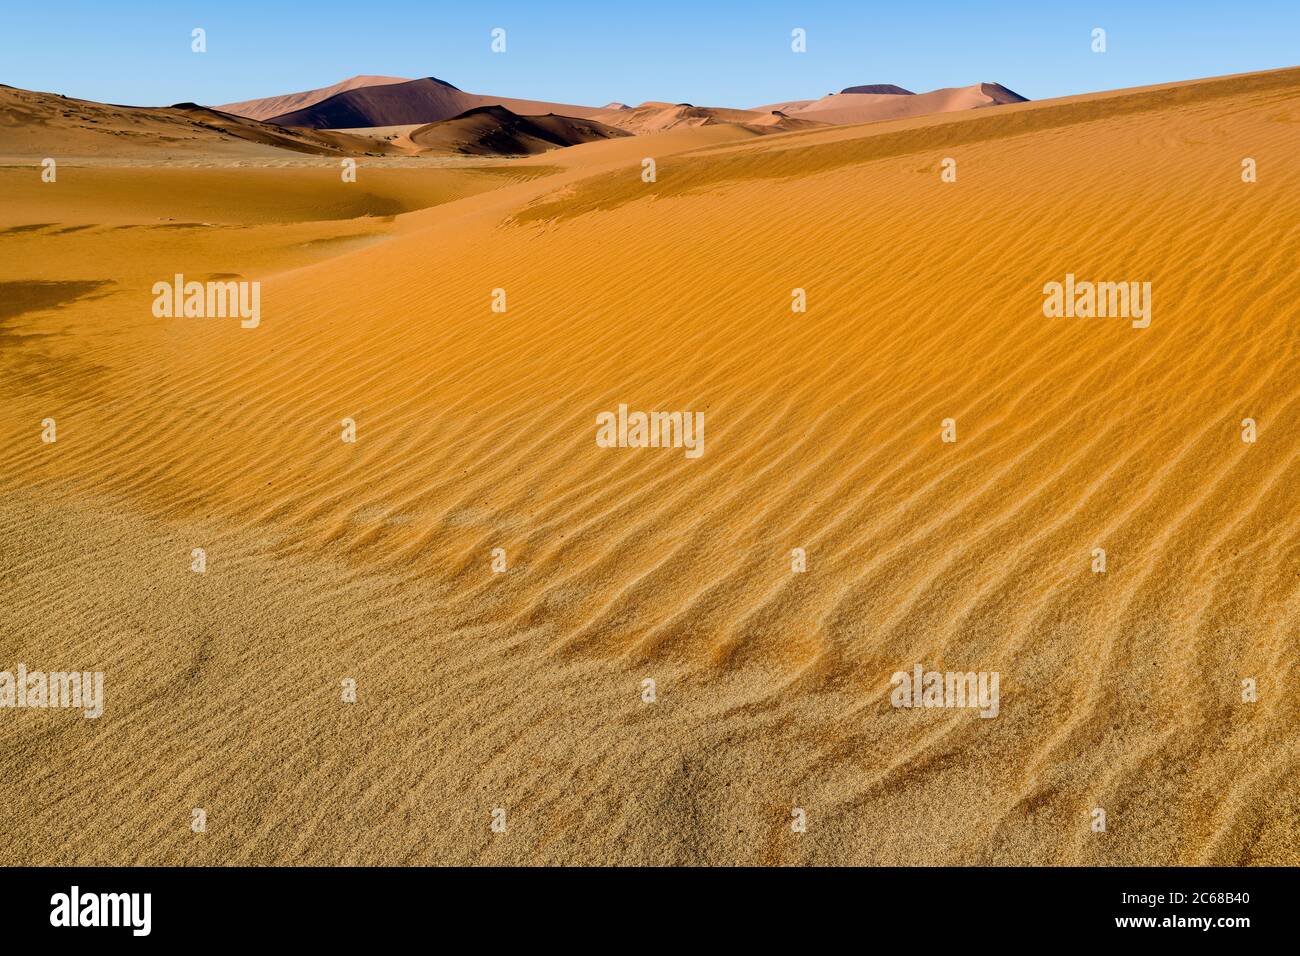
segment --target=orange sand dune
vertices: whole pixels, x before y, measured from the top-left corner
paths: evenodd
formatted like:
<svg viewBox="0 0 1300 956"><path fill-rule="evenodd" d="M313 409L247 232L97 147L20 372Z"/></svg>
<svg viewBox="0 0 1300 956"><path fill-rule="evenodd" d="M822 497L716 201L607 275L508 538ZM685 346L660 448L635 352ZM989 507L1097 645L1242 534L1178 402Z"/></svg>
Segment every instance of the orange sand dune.
<svg viewBox="0 0 1300 956"><path fill-rule="evenodd" d="M339 93L361 88L411 82L411 78L371 75L357 75L327 87L294 93L237 102L214 107L220 111L257 120L265 120L311 106Z"/></svg>
<svg viewBox="0 0 1300 956"><path fill-rule="evenodd" d="M777 110L747 122L747 126L784 132L791 131L804 131L822 128L826 125L815 120L787 114L781 111Z"/></svg>
<svg viewBox="0 0 1300 956"><path fill-rule="evenodd" d="M816 100L793 101L757 108L764 110L780 110L794 117L834 124L852 124L890 120L1015 103L1026 102L1025 98L998 84L982 83L967 87L943 89L921 94L885 92L850 92L855 89L867 90L873 87L850 88L842 93L829 95Z"/></svg>
<svg viewBox="0 0 1300 956"><path fill-rule="evenodd" d="M28 177L22 217L0 225L0 566L5 589L0 664L103 671L106 703L98 720L59 710L7 711L0 727L0 863L807 863L1300 864L1297 634L1300 630L1300 337L1293 308L1300 291L1300 69L1128 92L770 136L727 123L590 143L506 165L494 184L399 214L360 245L346 239L373 219L305 220L307 190L342 208L349 190L382 188L415 200L388 159L367 160L351 185L323 175L287 202L286 223L257 222L270 181L223 182L241 217L200 229L104 229L125 205ZM261 321L154 317L151 286L179 272L261 280ZM1066 277L1151 283L1151 322L1045 316L1043 288ZM914 668L1000 674L1000 712L894 707L891 676ZM704 451L597 446L597 416L620 408L703 412ZM98 191L134 189L121 170L96 169ZM206 833L191 832L192 809L206 810ZM466 171L421 166L427 180Z"/></svg>
<svg viewBox="0 0 1300 956"><path fill-rule="evenodd" d="M151 160L155 162L199 158L206 160L273 160L294 153L321 156L376 155L394 152L386 143L332 131L287 129L189 104L160 108L117 106L0 85L0 158L50 157L61 161L71 157Z"/></svg>
<svg viewBox="0 0 1300 956"><path fill-rule="evenodd" d="M601 111L594 108L568 104L467 93L442 80L430 77L400 83L359 87L338 92L316 103L268 118L268 122L282 126L318 129L344 129L430 123L452 118L471 109L490 106L503 107L519 115L537 115L553 113L571 117L591 118Z"/></svg>
<svg viewBox="0 0 1300 956"><path fill-rule="evenodd" d="M777 110L759 111L698 107L687 104L672 104L648 102L634 108L620 106L594 114L592 118L606 125L638 134L661 132L674 129L700 127L722 124L730 124L747 127L756 132L765 133L812 129L826 125L813 118L804 118L787 115Z"/></svg>
<svg viewBox="0 0 1300 956"><path fill-rule="evenodd" d="M631 134L598 122L550 114L543 116L520 116L502 107L491 106L472 109L451 119L425 125L410 131L405 138L413 146L425 151L469 155L511 156L532 155L578 144L626 136Z"/></svg>

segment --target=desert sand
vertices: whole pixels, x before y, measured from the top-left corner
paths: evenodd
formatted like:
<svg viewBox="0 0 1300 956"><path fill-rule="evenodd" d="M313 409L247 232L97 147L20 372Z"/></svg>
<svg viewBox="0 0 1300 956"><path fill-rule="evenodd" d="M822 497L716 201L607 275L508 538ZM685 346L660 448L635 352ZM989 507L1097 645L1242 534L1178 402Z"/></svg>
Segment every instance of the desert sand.
<svg viewBox="0 0 1300 956"><path fill-rule="evenodd" d="M816 100L795 100L754 108L761 112L779 112L807 121L838 125L853 125L1026 102L1025 98L1001 85L994 83L981 83L966 87L947 88L919 94L888 84L849 87L837 94L830 94Z"/></svg>
<svg viewBox="0 0 1300 956"><path fill-rule="evenodd" d="M594 114L592 118L604 124L628 131L634 134L655 133L675 129L721 125L745 127L754 132L765 134L817 128L828 125L812 119L795 119L778 110L742 110L693 106L692 104L671 104L659 102L647 102L635 107L620 106Z"/></svg>
<svg viewBox="0 0 1300 956"><path fill-rule="evenodd" d="M344 132L279 127L189 103L157 108L118 106L0 85L0 162L22 158L93 159L110 162L143 161L154 163L175 161L212 162L246 159L270 162L292 158L292 154L338 157L399 152L381 141Z"/></svg>
<svg viewBox="0 0 1300 956"><path fill-rule="evenodd" d="M290 166L250 152L158 166L113 164L111 154L62 165L53 184L30 157L0 168L0 530L0 666L103 671L106 708L98 720L56 709L0 712L0 862L7 864L451 863L1298 864L1297 657L1300 610L1300 386L1295 305L1300 288L1300 69L764 137L725 122L594 142L494 165L420 165L376 156L343 184L335 157L303 156ZM262 321L153 317L151 284L176 274L261 281ZM1001 673L1000 715L891 707L890 674L914 667ZM595 415L620 405L705 412L706 452L596 447ZM1066 275L1152 282L1153 321L1044 317L1042 289ZM1258 162L1258 182L1242 182L1242 158ZM1258 441L1241 441L1242 419L1258 421ZM792 289L806 290L807 312L791 313ZM791 832L792 808L806 811L807 832Z"/></svg>
<svg viewBox="0 0 1300 956"><path fill-rule="evenodd" d="M556 113L569 117L588 118L601 111L596 108L544 101L466 93L446 81L430 77L405 82L355 86L286 113L257 118L279 126L318 129L361 128L435 122L453 117L471 109L488 106L500 106L520 115L538 115ZM264 100L239 105L245 116L260 114L273 107Z"/></svg>
<svg viewBox="0 0 1300 956"><path fill-rule="evenodd" d="M857 85L817 99L794 100L742 109L648 100L633 108L617 101L600 108L464 92L447 81L432 77L409 80L380 76L355 76L329 87L218 106L216 110L304 132L310 130L371 131L376 128L411 127L448 120L470 111L497 105L517 115L557 114L569 118L592 119L636 133L655 132L674 128L724 123L749 125L762 132L804 130L820 125L859 124L1023 102L1025 98L998 83L983 83L916 94L892 84Z"/></svg>
<svg viewBox="0 0 1300 956"><path fill-rule="evenodd" d="M421 126L411 130L402 141L419 150L450 154L496 156L533 155L583 143L628 136L629 132L594 121L550 114L539 116L520 116L498 105L474 108L450 119Z"/></svg>
<svg viewBox="0 0 1300 956"><path fill-rule="evenodd" d="M328 86L299 92L230 103L216 106L217 110L236 115L263 121L312 106L337 94L367 87L413 82L411 78L376 75L357 75Z"/></svg>

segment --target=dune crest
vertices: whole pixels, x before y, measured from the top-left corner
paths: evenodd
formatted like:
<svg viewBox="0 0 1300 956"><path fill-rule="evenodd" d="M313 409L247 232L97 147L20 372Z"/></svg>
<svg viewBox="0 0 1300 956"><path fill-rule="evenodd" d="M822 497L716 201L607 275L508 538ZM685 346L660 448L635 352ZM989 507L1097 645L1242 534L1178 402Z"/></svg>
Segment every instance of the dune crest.
<svg viewBox="0 0 1300 956"><path fill-rule="evenodd" d="M849 87L839 94L831 94L816 100L776 104L770 108L781 109L793 117L840 125L873 122L974 109L1011 103L1027 102L1025 98L998 84L982 83L966 87L944 89L918 94L897 87L877 86Z"/></svg>
<svg viewBox="0 0 1300 956"><path fill-rule="evenodd" d="M282 126L322 129L345 129L431 123L452 118L477 107L500 106L522 116L554 113L581 118L590 118L601 111L591 107L506 97L495 97L463 92L445 81L430 77L411 81L345 90L306 107L270 117L267 122Z"/></svg>
<svg viewBox="0 0 1300 956"><path fill-rule="evenodd" d="M408 134L409 141L415 146L428 151L472 155L516 156L536 154L573 145L629 135L625 130L614 128L590 119L581 119L550 114L542 116L520 116L501 106L475 107L453 118L419 127Z"/></svg>
<svg viewBox="0 0 1300 956"><path fill-rule="evenodd" d="M411 78L367 75L357 75L326 87L301 92L261 98L220 105L213 108L223 112L248 118L264 121L276 116L304 109L339 93L361 88L411 82Z"/></svg>
<svg viewBox="0 0 1300 956"><path fill-rule="evenodd" d="M283 128L189 103L165 107L140 107L118 106L0 85L0 156L19 157L60 155L65 157L98 157L108 159L266 159L295 153L315 156L382 155L396 151L382 142L343 133Z"/></svg>
<svg viewBox="0 0 1300 956"><path fill-rule="evenodd" d="M414 126L447 120L479 107L499 106L519 115L555 114L601 121L636 134L717 123L753 124L762 132L808 129L814 123L839 125L893 119L1026 101L1023 97L998 84L985 83L918 94L893 84L856 85L818 99L783 101L746 110L649 100L633 108L616 101L599 108L469 93L434 77L411 80L389 77L358 76L319 90L230 104L222 109L282 126L316 129L352 130ZM769 117L780 113L789 119L778 125Z"/></svg>

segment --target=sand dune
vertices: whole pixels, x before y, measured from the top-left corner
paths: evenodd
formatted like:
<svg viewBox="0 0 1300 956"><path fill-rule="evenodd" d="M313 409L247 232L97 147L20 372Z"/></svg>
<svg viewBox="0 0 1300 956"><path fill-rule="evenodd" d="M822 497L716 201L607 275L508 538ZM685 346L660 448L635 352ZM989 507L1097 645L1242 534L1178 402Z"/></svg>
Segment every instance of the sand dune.
<svg viewBox="0 0 1300 956"><path fill-rule="evenodd" d="M783 132L792 131L803 131L824 128L826 124L821 123L813 119L790 115L780 111L772 111L767 114L747 121L746 125L752 128Z"/></svg>
<svg viewBox="0 0 1300 956"><path fill-rule="evenodd" d="M287 129L189 104L160 108L116 106L0 85L0 157L88 157L161 160L191 158L268 159L288 152L322 156L378 154L393 152L384 143L340 133Z"/></svg>
<svg viewBox="0 0 1300 956"><path fill-rule="evenodd" d="M744 126L761 133L779 132L810 129L826 125L811 117L791 116L776 110L760 111L697 107L690 104L674 104L647 102L633 108L623 107L594 114L593 118L604 124L638 134L725 124Z"/></svg>
<svg viewBox="0 0 1300 956"><path fill-rule="evenodd" d="M832 124L857 124L973 109L1004 104L1026 102L1025 98L998 84L982 83L967 87L943 89L921 94L914 94L900 88L886 85L851 87L838 94L832 94L816 100L798 101L770 105L759 109L781 110L792 116Z"/></svg>
<svg viewBox="0 0 1300 956"><path fill-rule="evenodd" d="M520 116L502 107L492 106L473 109L451 119L423 126L411 131L408 137L411 143L428 151L472 155L514 156L536 154L572 145L631 135L625 131L594 121L554 115L536 116Z"/></svg>
<svg viewBox="0 0 1300 956"><path fill-rule="evenodd" d="M638 133L657 132L684 127L695 127L725 123L743 124L758 119L762 115L750 111L696 107L690 104L670 104L651 101L632 108L623 108L597 113L594 118L608 125Z"/></svg>
<svg viewBox="0 0 1300 956"><path fill-rule="evenodd" d="M440 201L393 217L308 221L311 193L334 204L394 169L375 159L352 185L322 174L286 201L296 222L261 222L274 178L221 186L246 221L182 229L106 228L128 214L129 170L96 169L98 199L39 182L30 166L2 171L24 205L0 210L0 565L5 588L2 660L105 671L106 709L98 721L51 710L10 713L0 724L0 856L2 863L873 863L1300 864L1296 634L1300 631L1300 345L1293 310L1300 288L1300 69L1133 91L763 137L741 124L715 123L579 145L487 171L419 168L420 181L470 174ZM150 284L178 272L262 280L262 325L151 316ZM1153 283L1152 324L1044 317L1042 288L1067 274ZM595 415L619 405L706 413L705 454L596 447ZM892 708L890 675L915 666L1001 673L1001 714ZM168 188L183 200L213 171L180 170ZM641 156L658 158L657 182L641 180ZM207 809L207 833L190 832L193 807ZM957 158L957 182L940 180L941 158ZM1242 679L1258 680L1259 702L1242 703ZM1244 156L1258 161L1259 182L1241 182ZM807 313L791 313L791 289L807 290ZM807 810L807 833L791 832L791 808ZM1106 574L1089 570L1094 547L1110 555ZM1258 442L1240 440L1244 417L1259 421ZM342 418L356 420L357 443L339 441ZM791 549L806 549L807 572L791 573ZM1107 809L1107 833L1090 831L1094 807ZM508 811L508 832L489 830L495 807ZM194 547L207 549L206 573L189 570ZM957 420L957 443L940 442L943 419ZM39 441L45 418L58 421L57 443ZM357 703L341 702L342 680L357 680ZM495 288L508 291L508 312L490 311Z"/></svg>
<svg viewBox="0 0 1300 956"><path fill-rule="evenodd" d="M304 109L340 93L361 88L412 82L411 78L368 75L358 75L326 87L300 92L231 103L214 107L222 112L263 121L274 117Z"/></svg>
<svg viewBox="0 0 1300 956"><path fill-rule="evenodd" d="M283 126L335 130L412 126L447 120L479 107L499 106L519 115L557 114L600 121L636 134L717 123L756 124L761 131L807 129L812 123L849 124L894 119L1026 101L1023 97L1000 85L984 83L969 87L939 90L919 95L893 84L858 85L816 100L792 100L744 110L647 100L635 108L616 101L597 108L467 93L446 82L432 77L412 80L389 77L357 76L323 89L231 104L218 109ZM788 116L789 123L771 119L774 114Z"/></svg>
<svg viewBox="0 0 1300 956"><path fill-rule="evenodd" d="M883 94L906 95L916 95L911 91L893 84L869 84L849 87L839 91L844 94Z"/></svg>
<svg viewBox="0 0 1300 956"><path fill-rule="evenodd" d="M268 118L268 122L283 126L323 129L344 129L430 123L448 119L478 107L500 106L520 115L536 115L552 113L581 118L591 117L601 111L590 107L466 93L446 82L432 77L400 83L364 87L341 92L307 107Z"/></svg>
<svg viewBox="0 0 1300 956"><path fill-rule="evenodd" d="M841 94L853 94L914 96L913 92L892 84L871 84L848 87L840 91ZM804 99L780 102L753 108L762 112L776 111L793 113L834 96L830 94L821 100L813 99Z"/></svg>

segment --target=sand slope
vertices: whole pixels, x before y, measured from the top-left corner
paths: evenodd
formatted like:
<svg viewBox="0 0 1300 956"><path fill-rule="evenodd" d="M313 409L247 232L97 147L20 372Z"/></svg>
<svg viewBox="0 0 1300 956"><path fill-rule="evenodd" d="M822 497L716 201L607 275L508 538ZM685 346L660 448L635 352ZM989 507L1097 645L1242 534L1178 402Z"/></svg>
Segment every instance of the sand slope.
<svg viewBox="0 0 1300 956"><path fill-rule="evenodd" d="M359 88L411 82L411 78L371 75L357 75L326 87L300 92L237 102L214 107L220 111L257 120L263 120L309 107L339 93Z"/></svg>
<svg viewBox="0 0 1300 956"><path fill-rule="evenodd" d="M94 231L1 230L0 566L6 590L0 661L105 670L109 703L99 722L56 711L8 712L0 722L0 857L4 863L442 862L1300 864L1296 634L1300 631L1300 345L1293 310L1300 288L1300 69L1148 90L766 137L724 124L579 145L555 154L556 171L397 217L387 239L306 265L232 224L206 244L197 230L119 251ZM241 273L264 280L262 327L150 316L149 282L178 271ZM618 405L706 411L706 454L595 447L595 414ZM1153 282L1153 324L1043 317L1042 286L1067 274ZM914 666L1001 672L1001 715L890 707L889 675ZM42 222L63 223L75 207L53 194ZM189 572L192 547L208 550L207 573ZM790 832L791 807L807 809L808 832ZM957 183L939 179L943 156L959 160ZM941 420L957 419L958 443L939 442ZM658 157L657 182L641 181L642 156ZM490 832L492 808L508 810L508 833ZM40 443L40 420L53 416L60 440ZM190 832L191 808L207 809L208 832ZM1258 443L1240 441L1242 418L1259 421ZM1090 572L1091 549L1109 552L1107 574ZM493 288L508 290L508 313L489 311ZM358 680L358 703L340 702L342 679ZM1241 182L1242 157L1258 161L1259 182ZM339 441L341 418L356 419L358 442ZM1107 809L1107 833L1090 831L1091 808ZM794 547L807 549L808 572L790 573ZM1244 677L1258 680L1259 702L1241 702ZM794 287L807 290L808 312L790 313ZM490 570L498 546L510 570Z"/></svg>
<svg viewBox="0 0 1300 956"><path fill-rule="evenodd" d="M473 109L450 119L422 126L411 131L407 138L412 145L433 153L501 156L532 155L578 144L631 135L625 131L607 126L599 122L549 114L544 116L520 116L502 107L490 106Z"/></svg>
<svg viewBox="0 0 1300 956"><path fill-rule="evenodd" d="M844 94L884 94L907 95L916 95L911 91L893 84L866 84L844 88L840 92Z"/></svg>
<svg viewBox="0 0 1300 956"><path fill-rule="evenodd" d="M429 77L402 83L363 87L338 93L310 106L269 118L268 122L283 126L319 129L341 129L430 123L448 119L477 107L500 106L520 115L536 115L552 113L575 117L589 117L601 111L590 107L466 93L444 81Z"/></svg>
<svg viewBox="0 0 1300 956"><path fill-rule="evenodd" d="M164 161L174 159L271 159L286 152L322 156L380 154L393 152L385 143L331 131L290 130L187 103L161 108L118 106L0 85L0 157L52 157L60 160L75 157Z"/></svg>
<svg viewBox="0 0 1300 956"><path fill-rule="evenodd" d="M780 110L792 116L832 124L852 124L883 121L1025 102L1025 98L1001 85L993 83L981 83L966 87L942 89L916 95L899 87L877 86L848 87L842 93L829 95L816 100L795 101L758 108L768 110Z"/></svg>
<svg viewBox="0 0 1300 956"><path fill-rule="evenodd" d="M817 128L828 125L815 120L796 117L777 110L761 111L698 107L688 104L674 104L648 102L635 107L620 106L594 114L593 118L604 124L636 134L654 133L677 129L702 127L727 124L744 127L758 133L784 132Z"/></svg>

